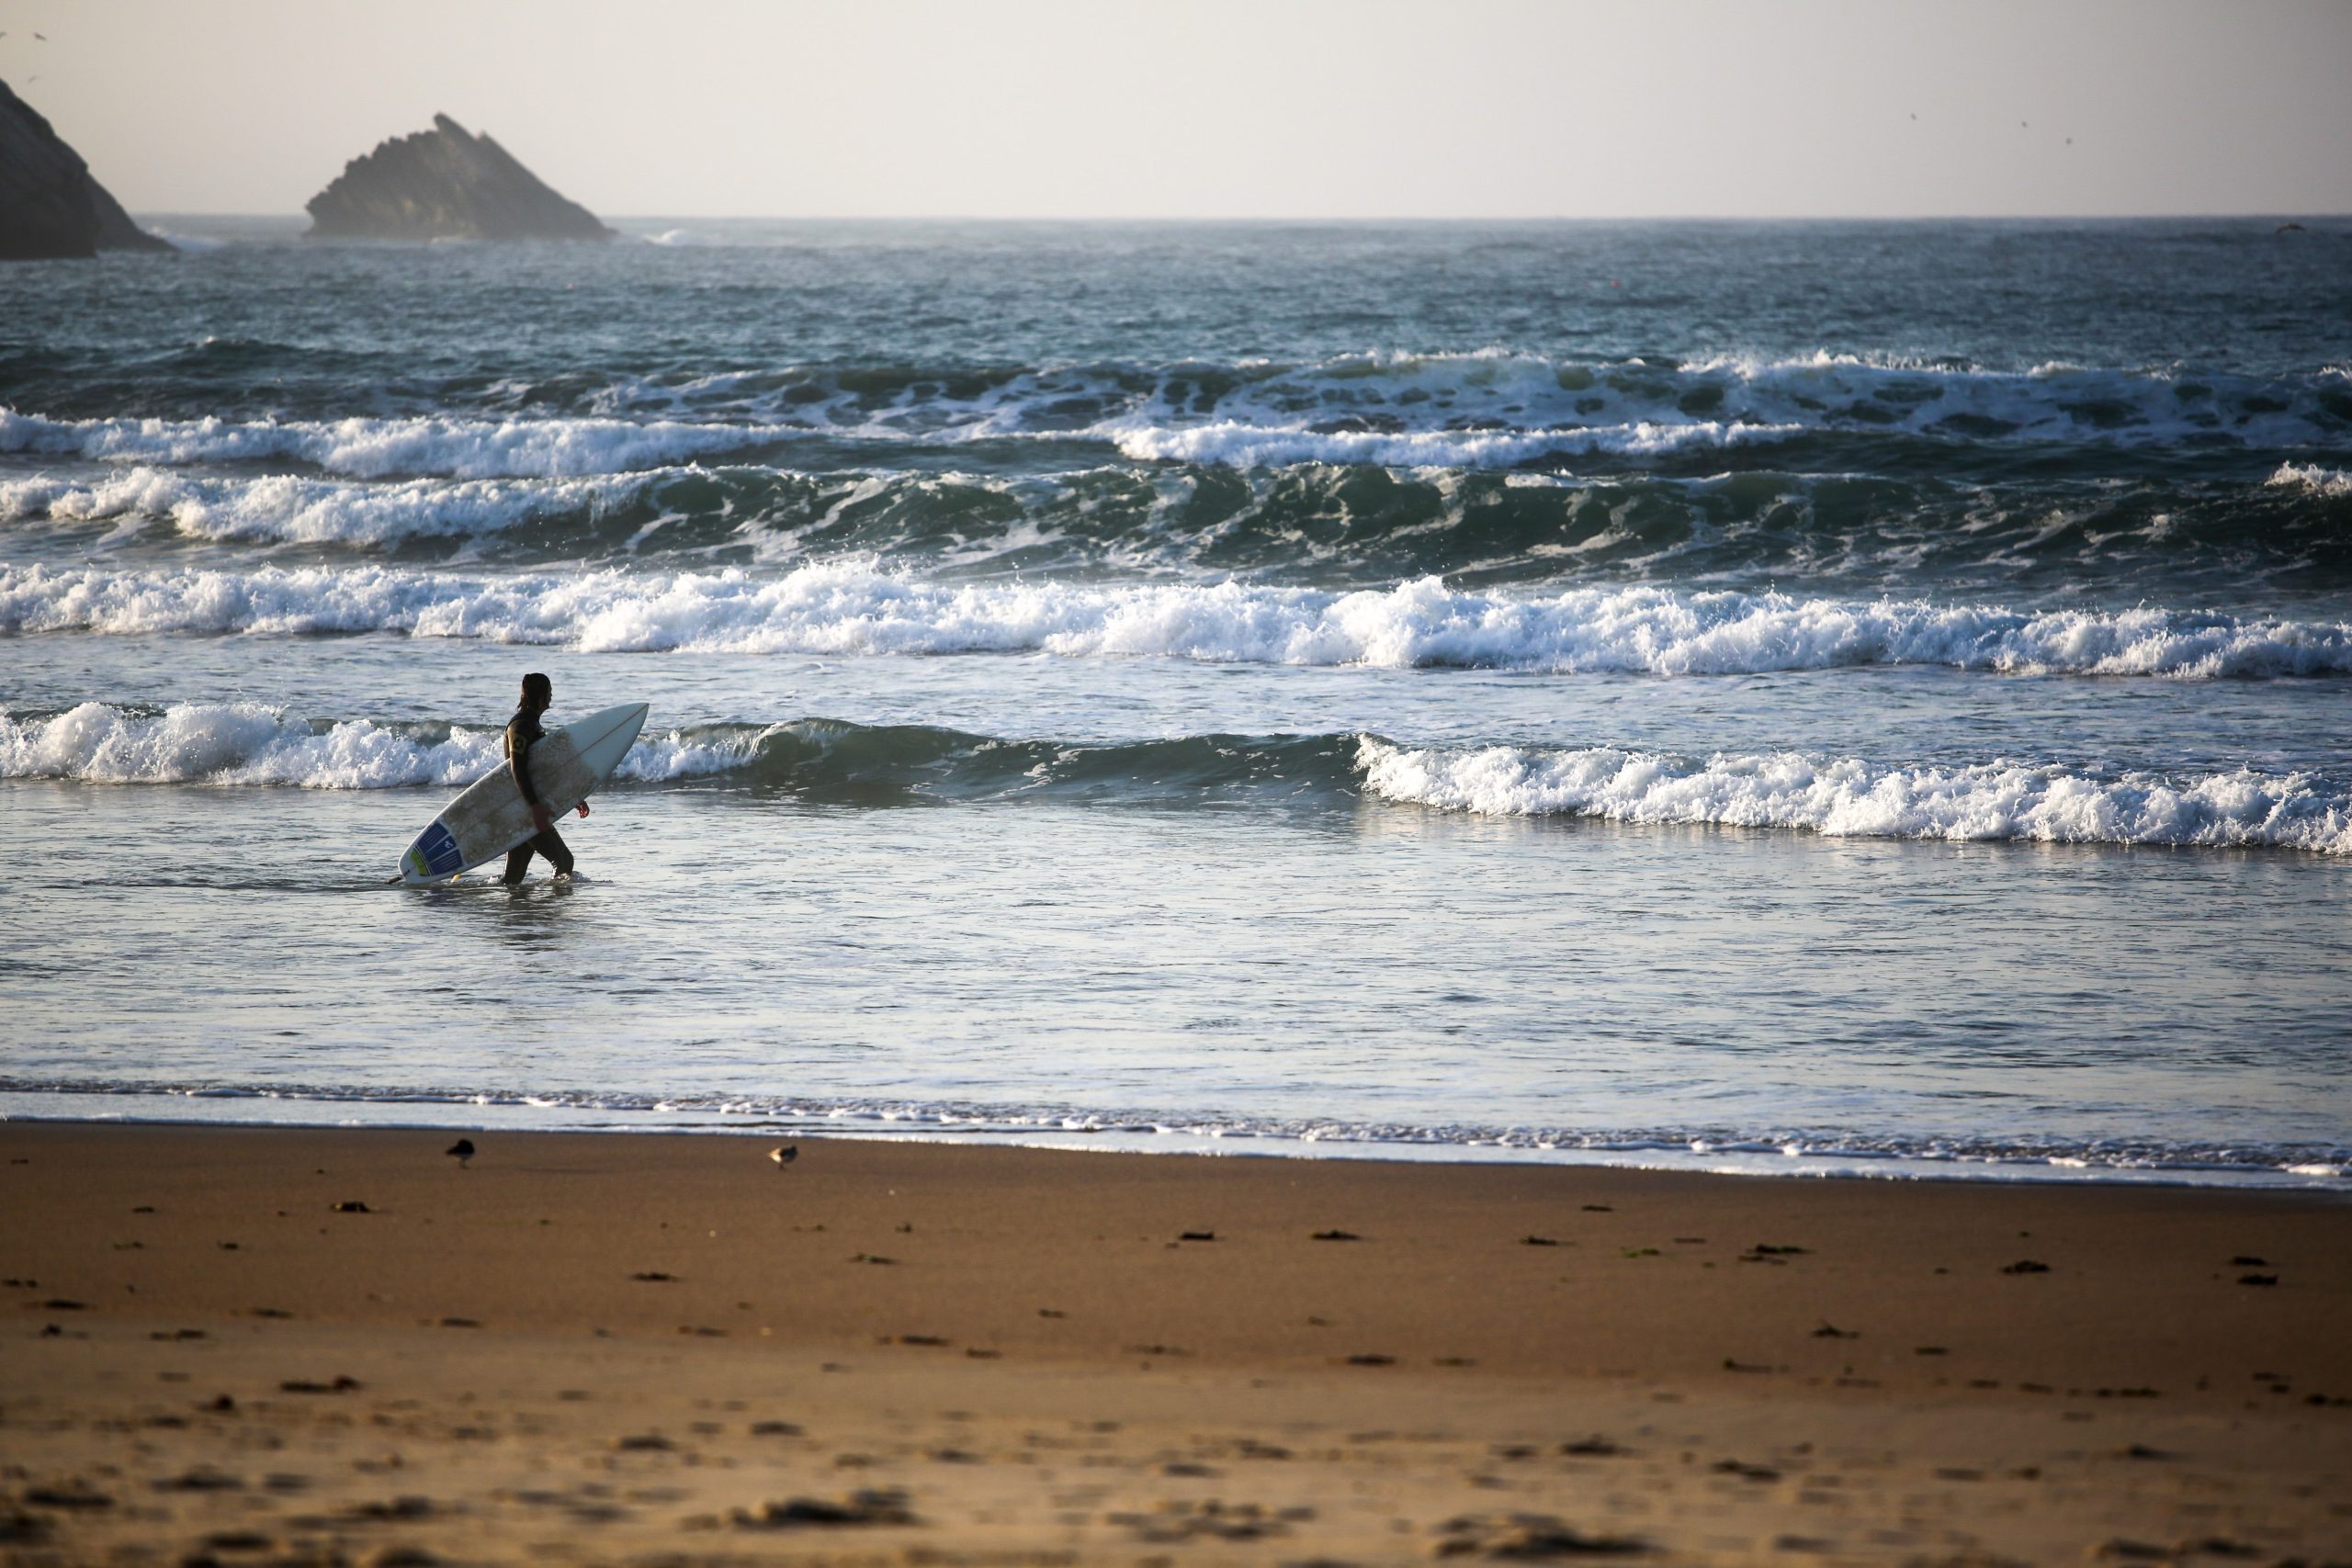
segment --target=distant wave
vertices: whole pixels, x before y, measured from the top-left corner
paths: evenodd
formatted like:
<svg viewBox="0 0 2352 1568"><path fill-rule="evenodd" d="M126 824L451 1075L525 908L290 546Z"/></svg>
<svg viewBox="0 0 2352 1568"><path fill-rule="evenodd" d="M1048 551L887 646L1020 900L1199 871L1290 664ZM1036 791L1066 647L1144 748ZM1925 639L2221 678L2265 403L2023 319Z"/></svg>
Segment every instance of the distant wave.
<svg viewBox="0 0 2352 1568"><path fill-rule="evenodd" d="M1953 768L1898 767L1791 752L1714 756L1697 761L1610 748L1412 750L1367 737L1362 757L1367 791L1379 798L1485 815L1588 817L1645 824L1693 824L1809 829L1827 836L2245 848L2278 846L2329 854L2352 854L2352 796L2307 774L2270 775L2249 771L2170 778L2143 773L2094 778L2059 767L2007 762Z"/></svg>
<svg viewBox="0 0 2352 1568"><path fill-rule="evenodd" d="M2032 613L1994 606L1678 591L1662 587L1583 588L1521 597L1453 591L1434 577L1355 592L1238 585L930 581L858 562L825 562L781 573L589 571L558 575L471 576L388 568L168 571L0 566L0 632L389 633L619 651L676 650L851 656L1039 651L1072 658L1137 656L1265 664L1495 668L1552 673L1626 672L1690 676L1880 664L1929 664L1999 672L2195 678L2352 674L2352 624L2237 617L2161 608Z"/></svg>
<svg viewBox="0 0 2352 1568"><path fill-rule="evenodd" d="M1694 429L1917 434L1964 441L2267 446L2340 445L2352 432L2352 374L2340 366L2281 378L2048 363L2025 371L1826 352L1781 358L1583 360L1492 349L1468 353L1366 352L1316 361L1091 362L1047 366L818 366L628 378L583 393L587 412L810 423L830 430L909 437L1089 434L1151 448L1189 431L1227 426L1285 436L1547 435L1566 451L1606 442L1592 432ZM1287 454L1227 442L1222 448L1235 462L1293 461ZM1487 449L1487 461L1518 462L1532 453L1505 445Z"/></svg>
<svg viewBox="0 0 2352 1568"><path fill-rule="evenodd" d="M171 465L208 462L299 461L335 474L362 478L442 476L467 479L602 475L755 446L789 431L721 424L602 419L535 418L489 421L441 416L392 419L354 417L331 421L255 421L135 419L55 420L0 409L0 452Z"/></svg>
<svg viewBox="0 0 2352 1568"><path fill-rule="evenodd" d="M1969 766L1903 766L1788 752L1679 758L1606 747L1415 749L1363 735L1204 735L1108 744L1004 739L922 726L871 727L820 718L771 726L713 725L643 737L626 758L617 776L639 784L673 784L714 778L816 802L870 805L1036 796L1176 803L1354 795L1485 815L1590 817L1630 822L1806 829L1831 836L2280 849L2352 855L2352 795L2304 773L2093 774L2053 765L2005 761ZM322 790L463 785L500 765L498 732L451 726L304 720L260 705L189 705L140 713L90 702L58 715L0 716L0 776L63 778L118 784L288 785Z"/></svg>
<svg viewBox="0 0 2352 1568"><path fill-rule="evenodd" d="M1284 467L1313 463L1419 468L1500 468L1547 457L1599 453L1636 457L1776 441L1805 433L1798 424L1726 424L1710 421L1506 432L1442 430L1390 433L1374 430L1299 428L1223 421L1209 424L1171 427L1144 424L1111 432L1121 453L1128 457L1223 464L1238 468Z"/></svg>
<svg viewBox="0 0 2352 1568"><path fill-rule="evenodd" d="M294 542L375 545L424 536L470 536L504 530L541 517L576 512L594 513L633 495L643 483L637 476L603 476L570 480L413 480L361 484L281 475L243 479L199 476L141 465L89 479L37 477L0 481L0 523L37 516L62 523L166 521L187 536L212 540L264 539Z"/></svg>
<svg viewBox="0 0 2352 1568"><path fill-rule="evenodd" d="M1434 573L1473 574L1483 583L1627 580L1858 581L1935 596L2063 592L2252 600L2352 588L2352 479L2317 465L2283 465L2265 476L1980 486L1924 478L1746 471L1598 476L1310 464L1236 473L1218 462L1170 462L1145 468L1114 462L1045 472L795 468L731 460L564 478L361 479L306 474L201 471L154 464L88 465L0 479L0 525L43 525L81 534L109 525L108 542L286 544L379 554L461 553L473 559L689 564L700 556L783 561L876 556L909 564L1223 577L1261 573L1320 587L1360 586ZM1510 439L1507 437L1312 437L1317 444Z"/></svg>
<svg viewBox="0 0 2352 1568"><path fill-rule="evenodd" d="M1322 462L1492 468L1585 458L1624 459L1818 436L1840 441L1900 436L1965 449L2034 444L2099 447L2341 448L2352 436L2352 376L2340 367L2283 378L2055 366L2018 372L1821 354L1793 359L1586 362L1498 351L1471 354L1365 354L1306 364L1268 362L1091 363L1043 367L814 366L566 381L553 401L537 384L498 382L417 394L432 406L405 417L345 417L339 407L304 418L62 419L0 409L0 451L140 462L297 460L352 477L565 477L639 468L810 436L889 445L1054 440L1106 444L1132 459L1214 462L1243 468Z"/></svg>

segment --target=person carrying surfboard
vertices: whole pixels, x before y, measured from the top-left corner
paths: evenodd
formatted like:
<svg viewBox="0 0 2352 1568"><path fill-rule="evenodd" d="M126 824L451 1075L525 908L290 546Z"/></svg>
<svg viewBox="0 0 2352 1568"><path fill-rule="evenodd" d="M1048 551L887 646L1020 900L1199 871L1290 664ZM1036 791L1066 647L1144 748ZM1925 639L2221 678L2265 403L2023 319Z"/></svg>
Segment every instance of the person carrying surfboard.
<svg viewBox="0 0 2352 1568"><path fill-rule="evenodd" d="M536 833L508 852L503 881L509 886L521 884L535 852L553 864L555 880L570 881L575 859L553 827L553 816L533 783L528 761L529 748L546 736L538 718L552 704L552 685L548 675L532 671L522 678L520 706L504 729L504 753L516 787L530 808ZM583 819L591 813L584 799L576 809Z"/></svg>

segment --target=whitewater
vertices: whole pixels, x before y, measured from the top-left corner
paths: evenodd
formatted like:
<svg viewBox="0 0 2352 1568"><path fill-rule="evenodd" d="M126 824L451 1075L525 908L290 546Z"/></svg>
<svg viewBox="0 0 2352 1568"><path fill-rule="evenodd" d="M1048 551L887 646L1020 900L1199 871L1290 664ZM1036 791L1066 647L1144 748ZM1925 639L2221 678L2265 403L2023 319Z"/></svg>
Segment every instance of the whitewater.
<svg viewBox="0 0 2352 1568"><path fill-rule="evenodd" d="M1440 578L1349 593L1235 585L939 584L855 560L760 576L741 570L654 575L612 570L474 579L379 568L159 572L0 568L0 627L14 632L278 634L382 632L608 651L683 650L858 655L1040 652L1066 658L1162 657L1244 663L1494 668L1560 674L1637 671L1668 676L1918 663L1985 671L2182 678L2341 675L2352 671L2352 623L2269 621L2164 610L2022 612L1997 606L1795 599L1785 594L1577 589L1532 599L1452 592Z"/></svg>
<svg viewBox="0 0 2352 1568"><path fill-rule="evenodd" d="M640 225L606 248L311 248L265 222L231 223L173 259L11 268L0 297L0 823L22 856L1 964L0 1114L842 1133L1328 1156L1600 1160L1779 1173L2348 1187L2352 1180L2352 228L2137 224L1012 226ZM643 700L653 720L583 824L580 887L387 889L397 852L450 794L501 765L499 732L525 670L552 674L558 718ZM560 1026L501 1001L559 988L576 999ZM435 1027L394 1029L390 998Z"/></svg>

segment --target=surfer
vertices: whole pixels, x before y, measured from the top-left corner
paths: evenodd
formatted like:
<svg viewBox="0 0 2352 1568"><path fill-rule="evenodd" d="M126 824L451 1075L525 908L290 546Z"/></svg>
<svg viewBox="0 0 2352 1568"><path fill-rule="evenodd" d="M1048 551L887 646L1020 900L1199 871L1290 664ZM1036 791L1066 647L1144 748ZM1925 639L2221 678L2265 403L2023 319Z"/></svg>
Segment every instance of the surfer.
<svg viewBox="0 0 2352 1568"><path fill-rule="evenodd" d="M529 748L546 736L538 718L552 704L552 684L547 674L533 671L523 676L519 708L504 729L504 751L512 775L522 796L528 803L536 830L534 836L508 852L503 881L509 886L521 884L535 851L555 866L555 880L570 881L574 864L573 856L553 826L553 816L532 782L528 761ZM590 812L584 800L576 809L583 819Z"/></svg>

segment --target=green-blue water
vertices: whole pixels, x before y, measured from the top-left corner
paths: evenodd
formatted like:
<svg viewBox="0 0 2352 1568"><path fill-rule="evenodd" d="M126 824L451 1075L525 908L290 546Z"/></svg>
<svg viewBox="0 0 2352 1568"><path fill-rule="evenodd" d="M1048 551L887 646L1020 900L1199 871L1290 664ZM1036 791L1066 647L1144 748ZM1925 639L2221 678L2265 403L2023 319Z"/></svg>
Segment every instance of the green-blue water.
<svg viewBox="0 0 2352 1568"><path fill-rule="evenodd" d="M17 861L1 961L0 1109L614 1125L794 1123L1268 1150L1689 1160L1746 1167L2342 1182L2352 1150L2352 942L2342 913L2352 826L2352 223L1340 225L635 224L611 246L318 246L277 220L163 220L185 253L0 271L0 818ZM521 671L555 676L558 717L647 700L654 725L574 843L590 884L411 895L378 884L447 792L489 767Z"/></svg>

